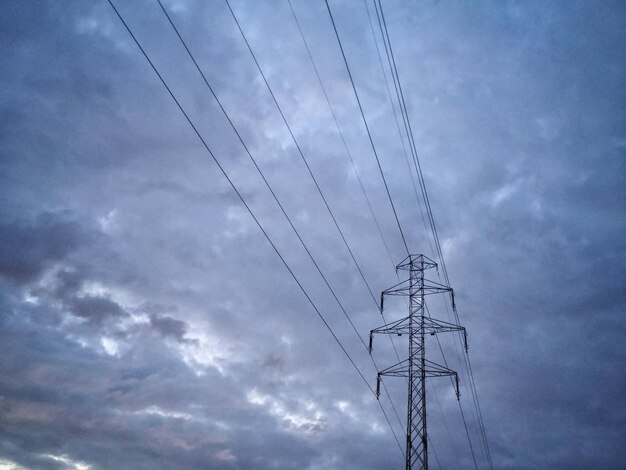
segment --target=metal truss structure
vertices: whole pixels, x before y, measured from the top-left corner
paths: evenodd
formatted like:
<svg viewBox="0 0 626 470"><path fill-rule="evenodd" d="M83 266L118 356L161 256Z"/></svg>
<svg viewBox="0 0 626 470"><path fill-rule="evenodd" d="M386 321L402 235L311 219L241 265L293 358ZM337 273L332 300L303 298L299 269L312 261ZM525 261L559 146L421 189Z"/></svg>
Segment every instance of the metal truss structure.
<svg viewBox="0 0 626 470"><path fill-rule="evenodd" d="M462 332L467 350L467 337L465 328L454 324L432 318L426 314L425 295L447 293L451 295L452 304L454 309L454 294L452 288L424 278L425 270L438 267L436 263L428 257L421 255L409 255L395 269L409 271L408 279L393 286L381 293L380 306L382 314L385 296L409 296L409 316L371 330L369 341L369 350L371 355L374 334L409 335L409 354L408 358L379 372L377 378L377 393L379 397L382 376L408 377L408 388L406 442L406 470L421 469L428 469L428 445L426 411L426 378L432 377L453 376L455 380L457 400L460 396L458 377L456 372L426 359L425 348L425 334L434 335L440 333L457 331Z"/></svg>

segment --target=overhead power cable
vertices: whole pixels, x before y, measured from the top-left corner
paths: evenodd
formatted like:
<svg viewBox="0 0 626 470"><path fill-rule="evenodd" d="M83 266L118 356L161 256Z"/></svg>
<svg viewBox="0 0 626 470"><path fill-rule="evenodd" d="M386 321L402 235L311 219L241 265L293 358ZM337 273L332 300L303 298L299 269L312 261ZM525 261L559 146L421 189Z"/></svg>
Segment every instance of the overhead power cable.
<svg viewBox="0 0 626 470"><path fill-rule="evenodd" d="M428 445L430 450L433 454L437 463L439 468L443 470L443 466L442 466L434 447L434 446L431 440L430 436L427 436L428 441Z"/></svg>
<svg viewBox="0 0 626 470"><path fill-rule="evenodd" d="M373 1L375 8L380 31L383 39L383 43L397 98L406 133L407 139L417 175L421 193L426 207L429 223L434 234L432 214L427 203L427 195L421 174L421 169L412 140L412 133L408 119L408 115L403 95L401 86L395 65L395 60L389 39L386 24L384 29L381 21L382 11L382 6L380 2L376 3L376 0ZM430 247L436 257L439 252L433 249L430 243L429 229L425 227ZM418 197L418 202L421 210L421 204Z"/></svg>
<svg viewBox="0 0 626 470"><path fill-rule="evenodd" d="M334 19L328 0L325 0L326 5L339 46L350 80L357 102L368 136L386 191L403 242L407 255L410 255L410 251L400 222L398 216L381 164L363 109L352 75Z"/></svg>
<svg viewBox="0 0 626 470"><path fill-rule="evenodd" d="M326 5L328 10L336 37L338 41L344 62L353 88L362 117L376 158L387 192L396 220L399 229L408 255L409 252L403 232L392 200L386 180L384 176L378 155L375 148L369 127L367 123L357 90L347 60L338 32L328 1L329 0L325 0ZM469 432L467 426L464 416L463 417L464 425L468 438L470 445L470 449L475 463L475 458L473 449L471 445L471 440L469 440ZM419 199L416 194L417 201L419 205ZM411 178L413 182L413 180L411 172ZM427 197L425 197L425 201L427 201ZM392 103L391 103L393 108L393 101ZM409 172L410 170L410 164L409 166ZM368 15L369 17L369 10ZM384 74L384 67L383 72ZM394 112L395 115L395 109ZM421 204L420 207L421 210ZM430 244L430 238L429 241Z"/></svg>
<svg viewBox="0 0 626 470"><path fill-rule="evenodd" d="M294 8L290 0L287 0L289 4L293 17L313 68L319 84L324 96L332 116L348 157L360 186L361 190L369 208L373 219L377 227L381 239L387 251L393 271L397 273L394 262L371 204L366 192L347 144L335 113L318 70L316 63L310 49ZM392 337L388 336L398 361L400 361L400 357ZM383 310L380 312L385 323L387 323ZM379 304L375 302L377 309L379 309Z"/></svg>
<svg viewBox="0 0 626 470"><path fill-rule="evenodd" d="M386 37L389 48L388 57L391 56L391 62L393 66L392 72L395 72L399 91L398 97L402 107L408 128L407 133L410 139L413 156L415 161L421 186L425 200L434 237L446 284L450 285L447 269L441 248L436 225L434 219L418 156L407 110L394 56L381 2L378 0L378 4L380 8L380 16L382 20L381 32L384 25L384 37ZM466 354L458 353L464 357L463 363L470 379L469 386L474 406L474 410L478 421L481 439L480 441L489 466L492 470L493 466L481 411L468 352ZM456 323L461 324L455 306L452 307ZM457 354L459 347L457 343Z"/></svg>
<svg viewBox="0 0 626 470"><path fill-rule="evenodd" d="M371 393L376 397L376 393L364 376L321 312L304 287L273 241L240 192L191 119L134 34L129 26L111 0L107 0L121 22L153 70L184 117L229 184L266 239L314 310L344 354L363 381ZM401 452L403 451L392 427L388 417L383 407L379 402L382 411Z"/></svg>
<svg viewBox="0 0 626 470"><path fill-rule="evenodd" d="M397 83L396 91L400 105L416 168L432 231L446 284L450 285L447 269L443 255L436 225L434 219L417 151L404 96L388 31L381 1L376 6L376 0L373 0L376 8L379 24L383 38L389 46L389 50L386 49L388 59L394 80L394 85ZM481 437L480 441L486 456L489 467L493 470L493 465L481 411L469 358L469 353L463 354L464 360L462 361L470 379L469 385L479 426L479 430ZM458 313L453 304L452 308L457 325L460 324ZM380 8L380 15L377 13ZM458 343L457 345L457 355L458 353Z"/></svg>
<svg viewBox="0 0 626 470"><path fill-rule="evenodd" d="M260 74L285 125L308 172L315 185L326 208L359 273L368 290L375 305L378 306L376 298L339 224L306 158L296 137L292 130L269 82L235 13L230 4L229 0L225 0L227 6ZM392 400L385 387L388 397L400 424L402 426L401 421ZM353 325L352 326L366 349L367 349L366 343ZM379 370L372 357L377 372ZM337 297L334 298L338 301Z"/></svg>
<svg viewBox="0 0 626 470"><path fill-rule="evenodd" d="M241 35L274 102L304 164L319 193L326 208L330 215L337 230L353 261L375 304L377 304L376 298L348 242L317 180L290 126L282 109L252 48L241 26L235 13L230 4L229 0L225 0L227 5Z"/></svg>
<svg viewBox="0 0 626 470"><path fill-rule="evenodd" d="M384 80L390 105L391 105L400 141L414 192L421 217L426 233L429 246L434 257L434 249L433 249L421 201L418 195L416 184L411 165L408 156L406 147L400 126L395 105L392 98L389 83L378 44L378 40L377 39L368 5L368 0L362 0L367 14L369 24L377 54L378 59ZM395 78L392 73L393 83L396 88ZM383 36L383 40L385 51L387 47ZM409 149L411 148L409 142Z"/></svg>
<svg viewBox="0 0 626 470"><path fill-rule="evenodd" d="M461 401L457 400L465 432L468 442L471 454L475 469L478 470L478 466L474 449L470 435L469 428L466 420ZM436 340L440 351L442 356L442 359L446 368L449 368L448 362L445 356L439 337L435 335ZM426 311L429 318L432 318L428 309L427 303L425 305ZM455 381L452 381L453 386Z"/></svg>
<svg viewBox="0 0 626 470"><path fill-rule="evenodd" d="M293 6L291 0L287 0L289 4L291 11L316 76L325 99L344 147L345 151L358 182L360 188L376 226L378 233L395 272L395 263L392 256L387 242L383 234L379 221L375 214L369 197L368 196L361 178L338 121L336 114L332 105L315 61Z"/></svg>
<svg viewBox="0 0 626 470"><path fill-rule="evenodd" d="M399 228L408 254L409 252L397 215L397 213L393 205L383 172L375 148L363 110L354 82L346 57L336 26L328 1L329 0L325 0L326 4L340 48L351 82L361 113L363 119L377 160L387 191ZM423 176L421 173L421 168L416 158L416 154L414 141L410 127L410 123L409 122L408 127L407 135L410 136L409 139L410 144L413 148L413 154L420 178L420 184L429 216L429 220L436 241L436 245L439 256L439 258L443 260L443 258L436 228L430 207L428 196L423 185ZM469 433L461 407L461 411L463 418L465 428L475 464L476 464L473 450L471 444L471 440L469 437ZM403 110L403 118L408 116L406 113L406 106L404 103L403 95L402 97L401 110ZM444 266L443 268L446 275L446 281L447 279L447 271ZM395 59L394 61L394 67L395 65ZM402 94L401 88L400 93ZM449 281L447 283L449 286Z"/></svg>
<svg viewBox="0 0 626 470"><path fill-rule="evenodd" d="M444 426L448 439L450 442L450 446L457 462L461 461L460 460L456 443L452 438L452 437L444 411L435 386L431 385L431 388L435 397L435 400L439 409Z"/></svg>
<svg viewBox="0 0 626 470"><path fill-rule="evenodd" d="M272 196L293 231L335 300L339 306L350 325L366 350L368 348L363 338L357 329L345 308L305 242L289 216L280 200L246 144L237 128L207 78L172 19L160 0L157 0L161 10L186 51L203 80L231 127L238 139ZM385 388L392 408L402 428L402 425L397 410L390 396ZM377 372L379 371L378 367L373 357L369 356Z"/></svg>

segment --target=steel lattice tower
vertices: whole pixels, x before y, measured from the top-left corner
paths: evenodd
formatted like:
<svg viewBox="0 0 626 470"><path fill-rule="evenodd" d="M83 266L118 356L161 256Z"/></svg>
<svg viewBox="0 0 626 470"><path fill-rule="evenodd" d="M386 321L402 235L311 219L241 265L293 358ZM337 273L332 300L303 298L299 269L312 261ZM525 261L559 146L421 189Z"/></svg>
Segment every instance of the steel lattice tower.
<svg viewBox="0 0 626 470"><path fill-rule="evenodd" d="M454 296L452 288L426 279L424 275L425 270L438 267L436 263L427 257L421 255L409 255L395 269L409 271L409 278L382 292L380 302L381 314L384 307L384 299L386 295L409 296L409 316L370 331L369 348L371 354L374 333L385 334L408 335L409 339L408 358L379 372L377 378L377 395L380 396L381 376L408 377L408 385L406 443L405 457L407 470L420 469L428 469L428 447L426 403L426 377L454 376L455 380L457 400L459 396L459 387L458 376L456 372L426 359L425 337L427 333L434 335L441 332L462 331L466 350L467 348L466 329L460 326L432 318L426 314L425 295L449 292L454 309Z"/></svg>

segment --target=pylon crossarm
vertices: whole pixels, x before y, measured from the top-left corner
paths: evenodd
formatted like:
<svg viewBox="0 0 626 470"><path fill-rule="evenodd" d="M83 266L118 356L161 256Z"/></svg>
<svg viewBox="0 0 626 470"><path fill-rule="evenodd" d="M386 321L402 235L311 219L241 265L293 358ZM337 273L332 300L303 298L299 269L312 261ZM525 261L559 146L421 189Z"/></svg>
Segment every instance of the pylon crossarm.
<svg viewBox="0 0 626 470"><path fill-rule="evenodd" d="M385 369L381 370L378 374L378 376L383 376L404 377L408 377L409 371L409 359L406 359L393 365Z"/></svg>
<svg viewBox="0 0 626 470"><path fill-rule="evenodd" d="M387 289L381 293L381 312L385 295L408 296L411 294L411 280L409 279L397 284ZM453 289L449 287L431 280L423 279L423 289L424 295L429 295L443 293L452 293Z"/></svg>
<svg viewBox="0 0 626 470"><path fill-rule="evenodd" d="M450 287L436 282L428 279L424 279L424 285L423 283L424 291L424 295L442 293L453 292L453 289Z"/></svg>
<svg viewBox="0 0 626 470"><path fill-rule="evenodd" d="M408 332L410 317L406 317L401 319L394 321L380 327L371 330L372 333L383 334L392 334Z"/></svg>
<svg viewBox="0 0 626 470"><path fill-rule="evenodd" d="M393 295L392 293L397 291L398 290L403 290L408 289L410 284L410 280L408 279L398 283L383 291L382 290L381 296L388 295Z"/></svg>
<svg viewBox="0 0 626 470"><path fill-rule="evenodd" d="M415 269L416 264L420 266L423 270L431 268L437 268L437 263L431 259L424 255L409 255L400 263L396 266L396 270L408 270Z"/></svg>
<svg viewBox="0 0 626 470"><path fill-rule="evenodd" d="M378 372L377 376L376 393L376 397L379 398L380 394L380 387L382 380L382 376L405 377L409 377L409 360L407 359L396 364Z"/></svg>
<svg viewBox="0 0 626 470"><path fill-rule="evenodd" d="M425 367L424 371L426 377L434 377L455 376L455 388L457 399L461 398L460 397L459 381L457 372L428 360L425 360Z"/></svg>
<svg viewBox="0 0 626 470"><path fill-rule="evenodd" d="M406 280L400 282L384 291L381 292L380 301L380 312L382 316L384 309L384 299L385 295L408 295L410 286L410 280Z"/></svg>
<svg viewBox="0 0 626 470"><path fill-rule="evenodd" d="M429 333L432 335L439 333L448 332L461 331L463 335L465 350L468 351L467 333L465 328L457 325L440 320L435 319L428 317L424 317L424 329L425 333Z"/></svg>
<svg viewBox="0 0 626 470"><path fill-rule="evenodd" d="M400 287L391 290L385 291L385 295L405 296L409 296L410 294L410 287L411 286L408 285Z"/></svg>
<svg viewBox="0 0 626 470"><path fill-rule="evenodd" d="M424 327L427 333L432 331L430 330L439 330L437 332L459 331L465 328L455 324L425 316L424 319Z"/></svg>
<svg viewBox="0 0 626 470"><path fill-rule="evenodd" d="M375 333L380 334L396 334L397 336L401 336L409 333L409 316L389 323L382 326L374 329L370 331L369 342L369 346L368 348L371 355L373 347L373 336Z"/></svg>
<svg viewBox="0 0 626 470"><path fill-rule="evenodd" d="M426 359L425 362L425 371L427 377L438 377L445 376L456 375L456 371L452 370L448 368L435 363L431 361Z"/></svg>

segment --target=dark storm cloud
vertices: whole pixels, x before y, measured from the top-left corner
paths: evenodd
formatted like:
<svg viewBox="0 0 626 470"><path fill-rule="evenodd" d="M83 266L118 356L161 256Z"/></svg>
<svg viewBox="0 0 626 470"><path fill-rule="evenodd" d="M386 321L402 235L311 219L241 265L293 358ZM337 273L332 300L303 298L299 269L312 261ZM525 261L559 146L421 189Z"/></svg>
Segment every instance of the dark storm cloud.
<svg viewBox="0 0 626 470"><path fill-rule="evenodd" d="M104 296L92 296L88 295L86 296L78 297L71 300L69 307L74 315L85 318L94 323L100 323L107 317L120 317L128 315L121 306L117 303Z"/></svg>
<svg viewBox="0 0 626 470"><path fill-rule="evenodd" d="M402 468L401 456L376 403L198 142L105 2L15 2L1 6L0 175L0 465L34 468L168 468L349 469ZM626 263L624 203L626 199L624 9L619 2L472 3L429 2L400 4L383 2L418 148L462 322L468 327L471 357L495 468L621 468L624 463L624 320ZM232 4L301 146L375 294L396 282L391 264L401 260L402 246L323 2L293 2L394 260L390 263L344 151L286 2L236 2ZM223 3L172 1L165 4L252 152L362 336L382 322ZM371 384L376 373L366 352L307 258L157 6L156 2L118 3L121 11L260 220ZM331 1L331 5L392 194L412 250L429 254L430 249L406 166L363 4ZM446 468L475 468L449 381L429 383L431 459ZM485 468L466 376L452 338L440 336L449 366L461 372L463 406L480 468ZM391 346L381 339L373 352L380 367L396 361ZM402 418L406 383L386 381ZM382 402L402 443L401 427L384 396ZM433 298L430 312L446 321L445 306ZM388 319L404 314L404 304L389 302ZM442 362L435 344L428 344L434 360Z"/></svg>
<svg viewBox="0 0 626 470"><path fill-rule="evenodd" d="M80 244L86 241L86 234L78 223L59 214L47 212L38 215L32 220L17 219L0 225L0 237L3 241L0 245L0 274L6 278L20 284L32 281L42 274L51 264L62 259Z"/></svg>
<svg viewBox="0 0 626 470"><path fill-rule="evenodd" d="M187 326L184 322L168 316L158 316L154 315L150 317L150 325L164 337L172 337L181 342L185 341L184 337L187 331Z"/></svg>

